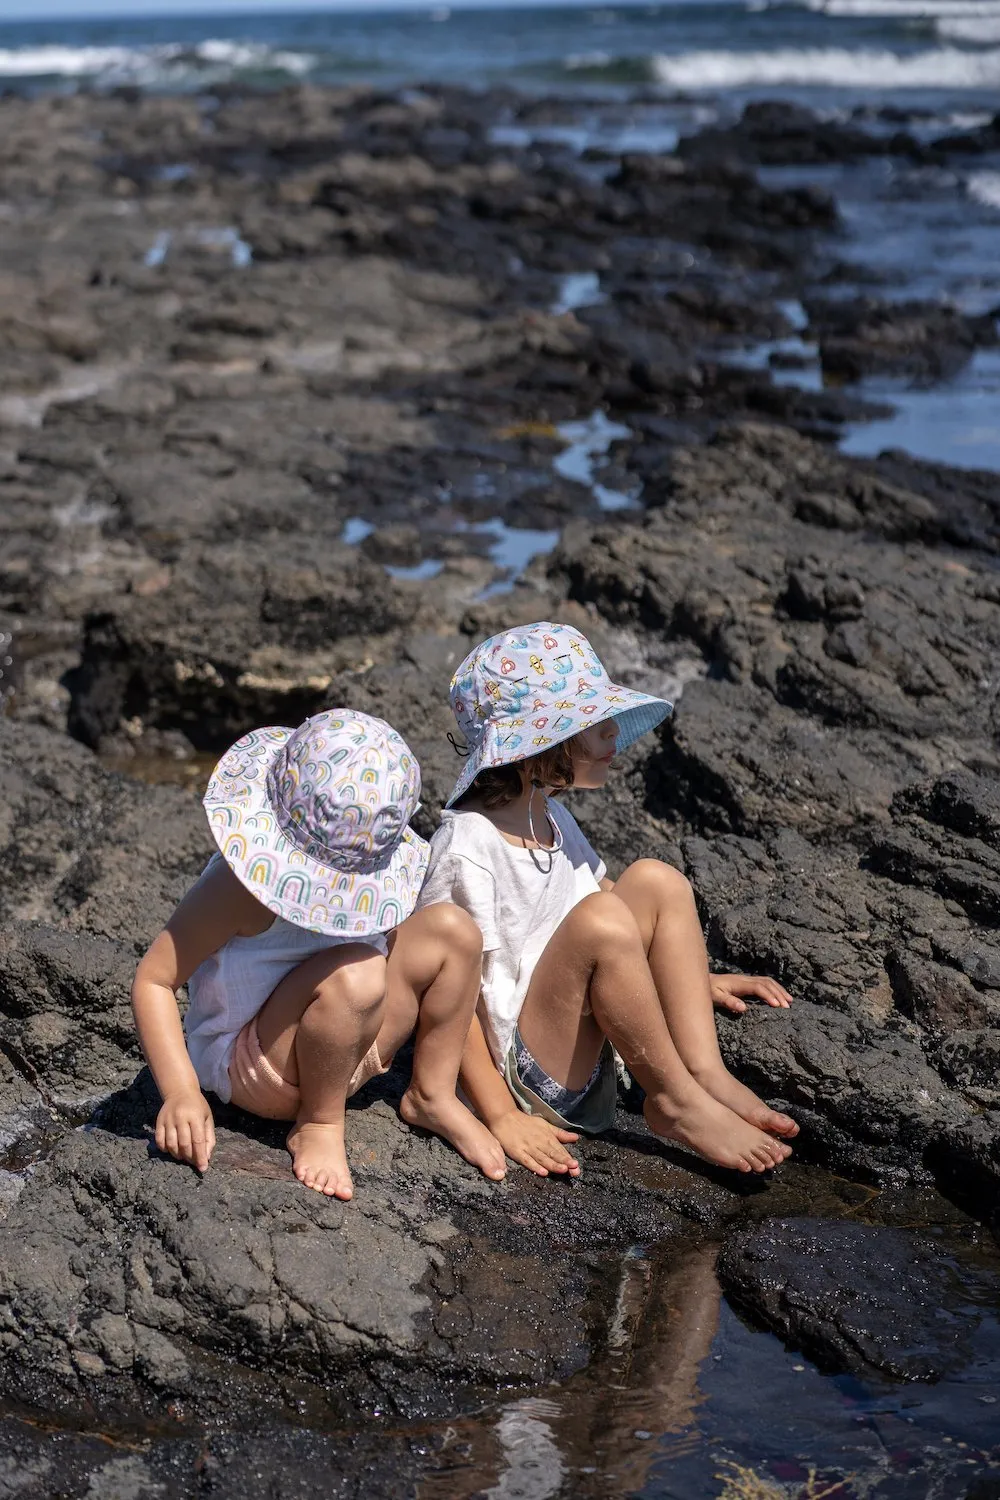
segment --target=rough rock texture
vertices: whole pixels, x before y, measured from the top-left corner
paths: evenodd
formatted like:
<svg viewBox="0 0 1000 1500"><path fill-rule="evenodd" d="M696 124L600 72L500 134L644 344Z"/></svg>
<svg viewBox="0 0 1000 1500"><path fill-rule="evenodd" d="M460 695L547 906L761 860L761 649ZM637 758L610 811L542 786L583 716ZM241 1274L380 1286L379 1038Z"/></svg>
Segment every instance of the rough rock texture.
<svg viewBox="0 0 1000 1500"><path fill-rule="evenodd" d="M951 497L939 490L891 484L793 434L751 426L727 430L706 447L675 449L649 486L652 505L641 525L596 530L581 523L567 534L551 568L575 600L587 599L649 641L682 639L705 662L706 678L691 684L631 783L693 881L719 965L777 974L798 998L790 1014L753 1013L721 1029L727 1059L759 1087L780 1093L809 1120L810 1147L834 1165L862 1173L933 1171L944 1184L995 1194L1000 1172L998 1096L989 1064L1000 1021L1000 948L997 943L997 690L992 665L1000 648L1000 601L994 565L996 498ZM622 862L632 856L627 832L614 849Z"/></svg>
<svg viewBox="0 0 1000 1500"><path fill-rule="evenodd" d="M291 1178L283 1130L218 1106L221 1144L206 1179L158 1155L150 1144L158 1100L138 1055L127 998L135 958L210 853L211 837L195 796L171 787L145 787L103 770L90 752L52 730L0 722L8 827L3 858L16 878L0 933L0 1008L4 1029L0 1134L8 1176L0 1184L6 1216L0 1228L0 1335L3 1395L72 1413L89 1403L111 1418L157 1412L166 1399L233 1416L250 1402L279 1421L289 1401L325 1401L332 1413L445 1411L497 1388L545 1383L587 1363L608 1309L600 1263L625 1244L677 1235L687 1221L719 1223L740 1210L740 1193L690 1175L681 1153L660 1153L647 1165L648 1135L624 1115L618 1148L596 1142L588 1154L588 1193L557 1186L547 1195L521 1173L498 1192L438 1140L407 1130L396 1113L407 1061L350 1109L349 1146L358 1192L350 1207L307 1193Z"/></svg>
<svg viewBox="0 0 1000 1500"><path fill-rule="evenodd" d="M90 1438L12 1430L0 1488L88 1496L273 1493L274 1464L288 1461L281 1492L346 1495L407 1492L422 1474L410 1417L467 1411L492 1393L559 1381L620 1339L628 1247L724 1234L734 1220L810 1209L814 1159L883 1183L931 1179L988 1213L999 1187L998 704L1000 488L997 478L906 459L844 460L832 445L844 424L875 414L853 391L801 390L729 361L731 352L790 334L788 299L804 301L828 370L936 377L992 338L991 327L936 306L829 299L847 232L827 193L764 187L750 164L868 153L873 132L755 108L738 140L583 164L557 142L502 148L490 136L499 117L529 122L556 104L438 88L405 95L299 87L267 99L220 94L207 129L204 100L117 95L0 101L4 268L0 281L0 672L0 1137L0 1387L5 1398L72 1422L153 1422L160 1444L93 1456ZM487 633L545 616L585 628L617 678L679 700L674 720L630 751L610 792L571 802L614 871L642 854L672 860L693 880L716 964L775 972L798 997L790 1014L756 1010L720 1028L731 1066L802 1119L795 1166L772 1184L734 1182L652 1142L634 1114L584 1150L585 1183L572 1189L516 1173L497 1191L437 1142L404 1130L396 1109L405 1063L350 1110L349 1147L359 1193L349 1209L311 1197L291 1181L280 1130L219 1108L219 1155L204 1181L150 1149L156 1102L135 1048L126 999L131 966L212 850L195 790L214 752L247 729L343 701L390 719L413 744L425 773L420 832L430 833L456 773L446 683L462 655ZM625 432L567 472L563 423L619 420ZM600 276L599 303L556 313L559 276L587 268ZM181 786L144 785L103 769L92 749L121 765ZM994 148L991 126L940 152ZM602 511L607 490L631 503Z"/></svg>
<svg viewBox="0 0 1000 1500"><path fill-rule="evenodd" d="M991 346L997 343L996 321L992 316L969 317L954 308L931 303L906 302L890 307L870 297L836 302L808 301L809 330L818 340L823 370L836 379L855 381L867 375L908 376L924 384L956 373L972 356L977 346Z"/></svg>
<svg viewBox="0 0 1000 1500"><path fill-rule="evenodd" d="M124 1138L97 1128L65 1137L37 1178L21 1195L0 1231L3 1266L3 1341L6 1393L61 1386L68 1401L99 1390L106 1401L127 1395L129 1385L196 1399L203 1412L224 1398L217 1371L199 1369L197 1355L230 1356L246 1367L346 1388L345 1410L391 1405L397 1411L426 1398L430 1368L439 1388L555 1378L586 1359L586 1279L571 1261L554 1277L531 1258L489 1251L464 1239L454 1256L442 1253L459 1232L452 1217L459 1203L488 1197L487 1185L432 1146L414 1156L405 1126L383 1105L351 1112L352 1154L360 1161L357 1201L350 1207L307 1194L289 1177L285 1152L224 1131L212 1171L198 1184L187 1169L151 1156L146 1136ZM451 1215L438 1214L436 1176L447 1172Z"/></svg>
<svg viewBox="0 0 1000 1500"><path fill-rule="evenodd" d="M898 1380L933 1381L958 1372L974 1358L982 1377L988 1364L1000 1366L1000 1349L995 1328L979 1330L988 1294L988 1277L973 1278L967 1269L960 1281L953 1261L931 1242L904 1230L809 1219L782 1220L731 1238L720 1256L718 1271L727 1295L753 1317L826 1368L863 1374L874 1371Z"/></svg>

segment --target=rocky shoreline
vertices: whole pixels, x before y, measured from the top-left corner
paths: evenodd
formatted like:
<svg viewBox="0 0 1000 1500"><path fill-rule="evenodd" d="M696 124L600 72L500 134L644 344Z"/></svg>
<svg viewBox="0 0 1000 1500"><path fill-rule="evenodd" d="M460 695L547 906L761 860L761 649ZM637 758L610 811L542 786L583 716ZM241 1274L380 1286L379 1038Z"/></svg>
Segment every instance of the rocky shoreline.
<svg viewBox="0 0 1000 1500"><path fill-rule="evenodd" d="M205 820L191 788L211 755L254 723L291 721L338 700L389 718L421 758L426 833L454 776L446 680L472 641L509 623L547 617L580 622L624 681L679 698L674 719L629 754L612 794L572 806L613 868L647 853L678 863L694 882L717 963L773 973L798 997L792 1012L753 1011L720 1027L730 1065L804 1122L799 1158L895 1194L936 1189L994 1227L1000 1196L1000 571L1000 476L888 455L873 461L840 456L837 434L876 410L836 382L885 371L932 382L996 340L996 321L872 294L845 296L838 205L823 192L762 188L753 165L918 150L910 140L824 124L784 105L751 111L736 132L704 131L671 154L584 159L529 132L572 106L497 93L296 89L272 96L0 98L0 527L0 850L0 1145L0 1387L12 1410L68 1427L48 1445L8 1418L23 1473L66 1475L66 1494L116 1494L79 1431L139 1431L129 1494L267 1493L266 1431L305 1495L311 1465L349 1462L333 1494L403 1492L420 1470L404 1426L566 1379L605 1349L625 1250L727 1240L722 1279L734 1302L831 1367L915 1372L879 1351L907 1313L879 1284L866 1345L826 1284L776 1306L773 1286L808 1262L814 1187L809 1164L754 1194L655 1147L625 1108L613 1139L588 1144L579 1190L512 1179L499 1191L398 1121L396 1074L352 1110L350 1142L359 1196L348 1210L297 1189L275 1131L220 1109L220 1154L204 1183L149 1150L155 1102L139 1067L126 996L136 956L208 856ZM809 391L733 361L736 351L795 332L788 303L800 302L829 384ZM858 1283L872 1254L906 1259L906 1229L863 1226L835 1243L842 1287ZM956 156L991 149L997 123L936 144ZM801 1225L784 1252L757 1226L784 1213ZM801 1331L811 1297L826 1314Z"/></svg>

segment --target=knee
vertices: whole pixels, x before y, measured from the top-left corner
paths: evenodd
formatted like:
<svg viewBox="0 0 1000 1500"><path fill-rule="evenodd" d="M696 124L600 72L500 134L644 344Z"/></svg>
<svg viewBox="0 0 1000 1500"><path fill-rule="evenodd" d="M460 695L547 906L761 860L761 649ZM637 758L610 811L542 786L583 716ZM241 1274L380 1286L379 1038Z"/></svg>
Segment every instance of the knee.
<svg viewBox="0 0 1000 1500"><path fill-rule="evenodd" d="M481 958L483 943L482 934L474 919L464 910L448 902L441 902L426 908L420 913L426 935L441 945L445 953L460 956L474 962Z"/></svg>
<svg viewBox="0 0 1000 1500"><path fill-rule="evenodd" d="M584 899L575 910L589 943L599 951L612 948L618 950L631 944L640 942L640 932L634 916L625 903L612 892L599 892Z"/></svg>
<svg viewBox="0 0 1000 1500"><path fill-rule="evenodd" d="M690 881L677 869L659 860L647 858L636 861L628 870L629 879L638 883L661 903L672 905L694 904L694 894Z"/></svg>
<svg viewBox="0 0 1000 1500"><path fill-rule="evenodd" d="M386 962L378 956L360 961L344 963L317 984L313 1001L307 1013L315 1023L330 1014L343 1015L347 1013L359 1019L369 1018L380 1011L385 999L386 989Z"/></svg>

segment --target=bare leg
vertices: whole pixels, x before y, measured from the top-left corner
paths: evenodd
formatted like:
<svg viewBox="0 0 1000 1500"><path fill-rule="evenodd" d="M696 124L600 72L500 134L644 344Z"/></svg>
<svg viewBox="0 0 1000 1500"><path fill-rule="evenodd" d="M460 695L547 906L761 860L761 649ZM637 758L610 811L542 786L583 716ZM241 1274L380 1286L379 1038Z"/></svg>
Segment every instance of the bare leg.
<svg viewBox="0 0 1000 1500"><path fill-rule="evenodd" d="M469 914L446 902L414 912L394 933L388 967L388 997L386 1011L378 1039L380 1056L386 1062L417 1024L412 1079L401 1103L401 1113L406 1122L444 1137L464 1157L494 1181L506 1176L505 1154L493 1135L456 1097L459 1066L480 989L482 961L482 937Z"/></svg>
<svg viewBox="0 0 1000 1500"><path fill-rule="evenodd" d="M362 943L342 944L313 956L292 970L275 989L257 1017L257 1027L261 1048L271 1065L289 1082L298 1085L301 1097L299 1111L287 1139L295 1176L309 1188L347 1201L354 1195L344 1142L346 1096L351 1076L377 1035L385 1000L386 962L376 950ZM234 1102L241 1103L234 1090Z"/></svg>
<svg viewBox="0 0 1000 1500"><path fill-rule="evenodd" d="M784 1158L788 1149L708 1094L692 1077L674 1046L660 1003L636 920L625 904L612 892L585 897L566 917L548 943L534 971L518 1024L525 1043L544 1070L571 1089L584 1086L596 1062L605 1036L610 1039L646 1092L645 1117L655 1134L683 1143L714 1163L744 1171L765 1171Z"/></svg>
<svg viewBox="0 0 1000 1500"><path fill-rule="evenodd" d="M708 962L701 925L690 883L680 872L656 860L641 860L629 867L615 884L614 893L629 907L639 927L664 1016L678 1052L688 1070L707 1092L751 1123L780 1137L794 1137L800 1128L789 1116L772 1110L727 1070L719 1049L710 988Z"/></svg>

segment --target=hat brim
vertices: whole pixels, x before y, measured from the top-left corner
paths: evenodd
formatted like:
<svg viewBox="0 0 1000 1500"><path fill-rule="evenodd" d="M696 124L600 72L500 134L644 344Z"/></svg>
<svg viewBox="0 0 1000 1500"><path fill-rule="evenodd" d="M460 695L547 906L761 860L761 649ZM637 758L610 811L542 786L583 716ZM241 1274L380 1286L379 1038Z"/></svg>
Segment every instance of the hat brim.
<svg viewBox="0 0 1000 1500"><path fill-rule="evenodd" d="M408 917L414 909L429 858L429 845L408 827L385 863L373 872L347 873L306 855L282 833L267 796L267 770L294 730L274 726L255 730L238 741L217 763L203 801L214 839L226 863L249 892L277 916L311 932L339 937L365 937L392 929Z"/></svg>
<svg viewBox="0 0 1000 1500"><path fill-rule="evenodd" d="M509 733L509 726L505 720L494 721L488 725L479 744L468 756L453 790L444 805L448 809L467 792L481 770L526 759L613 717L619 728L616 753L622 752L647 733L658 727L672 711L673 703L611 683L609 693L621 704L599 718L587 716L583 711L585 704L566 711L565 716L573 721L560 731L549 734L541 746Z"/></svg>

